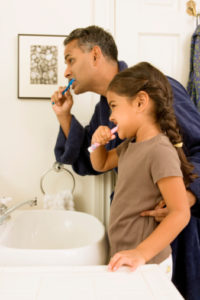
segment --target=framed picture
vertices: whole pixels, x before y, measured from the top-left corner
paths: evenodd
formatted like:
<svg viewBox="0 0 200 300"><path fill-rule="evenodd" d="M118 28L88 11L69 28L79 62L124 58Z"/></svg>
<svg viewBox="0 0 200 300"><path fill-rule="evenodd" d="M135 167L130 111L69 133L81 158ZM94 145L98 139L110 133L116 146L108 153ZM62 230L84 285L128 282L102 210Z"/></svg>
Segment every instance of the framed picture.
<svg viewBox="0 0 200 300"><path fill-rule="evenodd" d="M68 83L64 76L65 67L64 60L64 47L63 42L66 36L62 35L48 35L26 34L18 34L18 98L23 99L50 99L55 90L60 86L64 86Z"/></svg>

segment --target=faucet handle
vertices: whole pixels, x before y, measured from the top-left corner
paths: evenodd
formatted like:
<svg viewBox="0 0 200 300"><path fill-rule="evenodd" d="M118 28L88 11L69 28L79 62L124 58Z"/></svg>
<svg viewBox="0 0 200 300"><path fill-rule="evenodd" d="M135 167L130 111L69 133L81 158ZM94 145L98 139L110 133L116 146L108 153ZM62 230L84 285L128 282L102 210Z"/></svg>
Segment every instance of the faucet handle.
<svg viewBox="0 0 200 300"><path fill-rule="evenodd" d="M11 200L12 202L12 198L10 197L3 197L1 198L0 199L0 204L7 206L5 205L10 202Z"/></svg>
<svg viewBox="0 0 200 300"><path fill-rule="evenodd" d="M3 197L1 198L0 199L0 215L4 214L4 213L7 209L7 205L5 205L13 199L10 197Z"/></svg>

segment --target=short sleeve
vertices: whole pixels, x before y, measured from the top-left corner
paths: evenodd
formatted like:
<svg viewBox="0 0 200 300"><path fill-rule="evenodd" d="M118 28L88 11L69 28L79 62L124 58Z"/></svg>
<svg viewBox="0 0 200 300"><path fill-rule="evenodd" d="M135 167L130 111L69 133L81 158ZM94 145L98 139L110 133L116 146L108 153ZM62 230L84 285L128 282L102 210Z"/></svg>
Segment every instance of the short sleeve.
<svg viewBox="0 0 200 300"><path fill-rule="evenodd" d="M167 145L163 144L164 145L160 144L152 151L150 166L151 173L153 180L154 183L157 183L160 179L173 176L183 177L183 175L181 169L181 164L176 149Z"/></svg>

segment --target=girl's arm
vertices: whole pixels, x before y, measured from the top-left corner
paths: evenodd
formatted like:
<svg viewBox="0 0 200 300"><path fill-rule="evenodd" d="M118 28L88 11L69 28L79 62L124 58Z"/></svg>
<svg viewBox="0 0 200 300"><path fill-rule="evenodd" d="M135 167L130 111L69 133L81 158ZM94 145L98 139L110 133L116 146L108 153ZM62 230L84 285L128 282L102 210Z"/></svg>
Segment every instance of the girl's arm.
<svg viewBox="0 0 200 300"><path fill-rule="evenodd" d="M157 183L167 206L169 211L169 213L164 219L149 236L134 249L125 251L121 251L114 255L109 264L109 269L113 271L117 269L123 265L128 265L134 270L140 265L145 263L151 259L155 256L174 240L176 237L188 223L190 219L190 212L188 203L187 199L186 190L183 181L181 177L169 177L159 180Z"/></svg>
<svg viewBox="0 0 200 300"><path fill-rule="evenodd" d="M110 128L106 126L100 126L95 132L92 137L92 139L91 144L98 143L101 145L93 151L90 155L91 162L94 169L99 172L104 172L112 169L116 167L117 167L118 161L118 156L115 148L110 151L107 151L103 145L107 144L110 140L115 138L115 135L112 134Z"/></svg>

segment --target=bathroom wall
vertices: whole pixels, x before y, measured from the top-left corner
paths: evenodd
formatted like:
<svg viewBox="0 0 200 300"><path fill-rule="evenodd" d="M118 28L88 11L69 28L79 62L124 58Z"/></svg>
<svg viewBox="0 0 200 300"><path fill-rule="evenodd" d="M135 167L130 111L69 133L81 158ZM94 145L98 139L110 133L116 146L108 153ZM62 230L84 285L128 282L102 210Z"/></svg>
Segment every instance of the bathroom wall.
<svg viewBox="0 0 200 300"><path fill-rule="evenodd" d="M1 105L0 114L0 196L12 196L14 203L37 196L39 200L39 206L41 206L43 197L40 188L40 179L43 173L51 167L55 160L53 151L58 130L58 123L51 107L49 100L26 100L17 98L17 34L21 33L34 34L46 34L65 35L75 28L95 24L99 25L110 31L115 36L119 50L119 57L127 61L130 65L140 60L149 60L161 67L165 72L181 81L185 86L189 69L189 50L191 34L195 28L195 19L186 15L185 8L186 0L145 0L141 1L137 0L41 0L30 1L24 0L8 0L0 2L0 27L1 47L0 64L1 68L0 79L1 86L0 101ZM76 182L75 194L76 208L94 214L104 221L105 213L105 207L109 207L108 203L108 196L110 192L111 175L97 177L89 176L81 177L74 174ZM87 123L99 98L96 94L87 94L76 96L73 110L83 125ZM167 37L170 44L164 43L165 47L171 46L175 40L176 49L170 55L156 54L156 44L161 37ZM151 42L156 36L155 43ZM105 206L104 199L107 199ZM108 208L105 214L108 215ZM160 27L163 22L164 26Z"/></svg>
<svg viewBox="0 0 200 300"><path fill-rule="evenodd" d="M109 6L111 1L107 1L79 0L37 0L33 1L21 0L17 1L10 0L0 2L0 27L1 47L0 64L1 68L0 79L1 85L0 102L1 104L0 115L0 196L12 196L13 202L17 202L37 196L39 200L39 204L41 207L43 197L40 188L40 179L43 173L49 169L53 164L55 160L53 152L59 126L49 100L29 100L17 98L17 34L21 33L32 34L44 34L65 35L77 27L84 27L92 24L101 22L102 26L109 27L109 23L113 20L105 13L105 9L110 14ZM87 211L93 214L94 208L94 191L95 181L94 177L81 177L74 174L76 182L75 197L77 209ZM87 123L93 111L95 103L99 99L93 94L88 93L75 98L74 112L83 124ZM67 181L72 179L66 177Z"/></svg>

